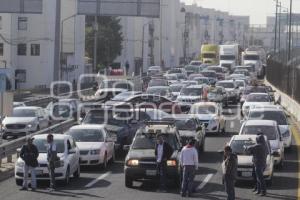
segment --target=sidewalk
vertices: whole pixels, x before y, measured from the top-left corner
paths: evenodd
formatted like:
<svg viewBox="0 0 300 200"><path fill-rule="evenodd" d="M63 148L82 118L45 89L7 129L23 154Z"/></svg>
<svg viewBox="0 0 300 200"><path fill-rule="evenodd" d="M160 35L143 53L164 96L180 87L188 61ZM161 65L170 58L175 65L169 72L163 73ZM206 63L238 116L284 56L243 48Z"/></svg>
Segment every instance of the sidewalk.
<svg viewBox="0 0 300 200"><path fill-rule="evenodd" d="M7 159L3 159L2 162L0 169L0 181L2 181L11 177L14 175L14 169L15 163L17 159L17 155L13 155L12 162L13 163L9 163L8 164Z"/></svg>

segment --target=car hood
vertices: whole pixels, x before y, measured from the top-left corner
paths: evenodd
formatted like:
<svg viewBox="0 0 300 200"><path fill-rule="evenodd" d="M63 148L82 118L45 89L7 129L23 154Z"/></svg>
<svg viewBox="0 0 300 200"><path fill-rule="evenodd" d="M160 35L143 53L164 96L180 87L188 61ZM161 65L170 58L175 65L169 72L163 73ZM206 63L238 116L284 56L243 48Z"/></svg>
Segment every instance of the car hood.
<svg viewBox="0 0 300 200"><path fill-rule="evenodd" d="M105 128L110 131L114 132L118 132L118 131L122 130L123 127L119 126L111 125L105 125Z"/></svg>
<svg viewBox="0 0 300 200"><path fill-rule="evenodd" d="M196 136L196 132L194 131L183 130L179 130L179 135L182 137L195 137Z"/></svg>
<svg viewBox="0 0 300 200"><path fill-rule="evenodd" d="M2 123L5 124L15 124L17 123L26 124L34 122L36 119L36 117L6 117L3 121Z"/></svg>
<svg viewBox="0 0 300 200"><path fill-rule="evenodd" d="M253 162L252 163L253 156L251 155L238 155L238 165L241 166L252 166Z"/></svg>
<svg viewBox="0 0 300 200"><path fill-rule="evenodd" d="M257 64L259 62L255 60L245 60L244 63L244 65L251 64Z"/></svg>
<svg viewBox="0 0 300 200"><path fill-rule="evenodd" d="M179 95L181 96L178 96L177 100L186 99L188 99L195 100L200 98L200 96L185 96Z"/></svg>
<svg viewBox="0 0 300 200"><path fill-rule="evenodd" d="M78 145L79 150L89 150L100 149L104 146L104 142L76 142L77 147Z"/></svg>
<svg viewBox="0 0 300 200"><path fill-rule="evenodd" d="M231 64L231 65L235 63L235 61L233 60L220 60L220 65L223 64Z"/></svg>
<svg viewBox="0 0 300 200"><path fill-rule="evenodd" d="M179 96L180 94L180 92L172 92L170 93L174 96Z"/></svg>
<svg viewBox="0 0 300 200"><path fill-rule="evenodd" d="M246 102L243 104L243 108L247 106L251 108L254 108L255 106L264 105L272 105L272 103L270 102Z"/></svg>
<svg viewBox="0 0 300 200"><path fill-rule="evenodd" d="M225 88L225 91L229 92L230 91L234 91L236 89L232 88Z"/></svg>
<svg viewBox="0 0 300 200"><path fill-rule="evenodd" d="M196 117L200 120L213 120L216 116L216 114L195 114Z"/></svg>
<svg viewBox="0 0 300 200"><path fill-rule="evenodd" d="M47 164L48 163L47 158L47 153L39 153L38 162L40 164ZM65 160L65 156L64 153L58 153L57 155L60 159L61 160Z"/></svg>

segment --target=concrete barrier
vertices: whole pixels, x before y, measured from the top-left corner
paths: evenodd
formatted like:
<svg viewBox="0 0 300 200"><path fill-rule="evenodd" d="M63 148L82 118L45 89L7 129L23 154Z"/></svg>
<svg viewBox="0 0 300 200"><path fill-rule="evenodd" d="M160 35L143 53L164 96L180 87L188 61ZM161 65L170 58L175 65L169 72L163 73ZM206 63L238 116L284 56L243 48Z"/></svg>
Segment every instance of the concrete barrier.
<svg viewBox="0 0 300 200"><path fill-rule="evenodd" d="M281 91L266 80L265 79L265 84L272 87L275 91L276 90L275 94L275 98L276 100L279 99L281 105L291 114L295 117L298 122L300 122L300 104L289 96Z"/></svg>

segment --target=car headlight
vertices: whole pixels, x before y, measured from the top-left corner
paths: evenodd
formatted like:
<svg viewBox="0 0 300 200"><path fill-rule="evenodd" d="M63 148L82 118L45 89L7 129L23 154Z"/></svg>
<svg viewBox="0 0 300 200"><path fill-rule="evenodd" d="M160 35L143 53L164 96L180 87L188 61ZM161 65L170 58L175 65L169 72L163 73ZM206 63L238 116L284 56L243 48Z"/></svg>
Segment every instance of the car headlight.
<svg viewBox="0 0 300 200"><path fill-rule="evenodd" d="M173 167L177 165L177 164L176 160L168 160L167 162L167 166L169 166Z"/></svg>
<svg viewBox="0 0 300 200"><path fill-rule="evenodd" d="M25 163L23 162L17 162L16 165L17 167L22 168L24 167Z"/></svg>
<svg viewBox="0 0 300 200"><path fill-rule="evenodd" d="M33 126L33 124L28 124L27 126L28 128L32 128Z"/></svg>
<svg viewBox="0 0 300 200"><path fill-rule="evenodd" d="M96 155L100 154L100 150L91 150L90 153L92 155Z"/></svg>
<svg viewBox="0 0 300 200"><path fill-rule="evenodd" d="M128 166L138 166L139 164L139 160L133 160L135 159L131 160L128 160L127 163Z"/></svg>

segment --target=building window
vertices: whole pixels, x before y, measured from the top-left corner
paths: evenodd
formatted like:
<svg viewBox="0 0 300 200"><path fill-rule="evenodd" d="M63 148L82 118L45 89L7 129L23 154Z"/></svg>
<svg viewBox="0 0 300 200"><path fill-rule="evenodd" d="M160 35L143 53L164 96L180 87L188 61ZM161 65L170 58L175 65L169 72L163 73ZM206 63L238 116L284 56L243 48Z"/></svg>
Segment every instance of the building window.
<svg viewBox="0 0 300 200"><path fill-rule="evenodd" d="M19 56L26 56L26 48L27 48L26 44L18 44L17 48L17 52Z"/></svg>
<svg viewBox="0 0 300 200"><path fill-rule="evenodd" d="M27 30L27 24L28 20L27 17L18 17L18 30Z"/></svg>
<svg viewBox="0 0 300 200"><path fill-rule="evenodd" d="M0 43L0 56L3 56L4 54L4 44L2 43Z"/></svg>
<svg viewBox="0 0 300 200"><path fill-rule="evenodd" d="M40 54L40 44L31 44L31 56L39 56Z"/></svg>
<svg viewBox="0 0 300 200"><path fill-rule="evenodd" d="M0 16L0 31L2 28L2 16Z"/></svg>

